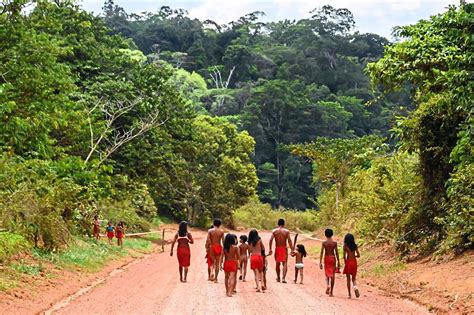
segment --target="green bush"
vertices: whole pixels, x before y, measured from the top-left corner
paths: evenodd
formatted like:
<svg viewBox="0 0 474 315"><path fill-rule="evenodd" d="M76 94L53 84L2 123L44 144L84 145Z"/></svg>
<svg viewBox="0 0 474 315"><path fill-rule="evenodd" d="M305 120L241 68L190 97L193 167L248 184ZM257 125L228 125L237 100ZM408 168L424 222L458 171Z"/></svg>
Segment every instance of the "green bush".
<svg viewBox="0 0 474 315"><path fill-rule="evenodd" d="M267 231L276 227L278 219L283 218L286 220L286 225L290 230L309 231L315 231L319 226L318 214L314 211L309 210L305 211L285 210L273 210L269 204L262 204L256 200L252 200L252 201L237 209L234 213L233 217L236 225L247 228L266 229Z"/></svg>
<svg viewBox="0 0 474 315"><path fill-rule="evenodd" d="M29 250L31 246L28 242L23 236L16 234L8 232L2 232L0 235L0 262L4 262L9 260L15 255L25 251Z"/></svg>

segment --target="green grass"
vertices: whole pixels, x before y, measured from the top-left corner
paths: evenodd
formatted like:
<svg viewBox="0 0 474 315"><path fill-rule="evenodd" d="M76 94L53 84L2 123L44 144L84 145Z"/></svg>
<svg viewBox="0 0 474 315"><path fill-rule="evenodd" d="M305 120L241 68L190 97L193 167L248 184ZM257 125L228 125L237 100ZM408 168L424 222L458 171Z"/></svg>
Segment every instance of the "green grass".
<svg viewBox="0 0 474 315"><path fill-rule="evenodd" d="M42 272L45 270L45 269L41 262L33 264L29 264L26 262L21 260L19 263L15 263L11 264L11 268L16 271L23 274L29 274L27 275L37 276Z"/></svg>
<svg viewBox="0 0 474 315"><path fill-rule="evenodd" d="M127 248L143 253L147 253L152 251L152 244L150 240L138 238L126 238L124 241L124 247ZM153 235L155 234L151 234L149 235Z"/></svg>
<svg viewBox="0 0 474 315"><path fill-rule="evenodd" d="M158 227L162 224L169 224L176 223L173 220L167 217L163 216L156 216L152 221L152 225L156 227Z"/></svg>
<svg viewBox="0 0 474 315"><path fill-rule="evenodd" d="M372 269L372 273L377 276L382 276L400 271L406 268L405 264L401 262L396 262L392 263L388 263L390 264L384 263L380 263L375 265Z"/></svg>

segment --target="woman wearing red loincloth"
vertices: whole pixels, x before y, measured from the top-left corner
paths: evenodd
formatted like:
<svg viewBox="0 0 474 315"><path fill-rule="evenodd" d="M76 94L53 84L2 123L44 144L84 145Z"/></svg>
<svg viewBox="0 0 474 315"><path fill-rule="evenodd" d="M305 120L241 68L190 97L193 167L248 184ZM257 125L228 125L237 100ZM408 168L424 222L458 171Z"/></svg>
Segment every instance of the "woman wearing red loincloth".
<svg viewBox="0 0 474 315"><path fill-rule="evenodd" d="M226 235L224 242L224 255L221 256L221 262L223 257L225 259L223 264L221 267L225 273L225 281L226 293L228 297L232 297L232 294L236 293L237 272L238 268L238 263L240 260L240 252L237 246L237 236L230 233Z"/></svg>
<svg viewBox="0 0 474 315"><path fill-rule="evenodd" d="M262 240L258 234L257 230L253 229L249 232L248 241L250 256L250 267L254 272L257 292L263 291L267 288L261 286L260 281L263 277L264 263L264 258L261 252L265 250Z"/></svg>
<svg viewBox="0 0 474 315"><path fill-rule="evenodd" d="M357 269L357 259L360 255L358 248L355 242L353 234L347 233L344 239L344 244L343 248L344 252L344 260L345 264L343 274L346 274L347 280L348 295L351 299L351 279L353 285L354 291L357 298L361 295L358 289L356 281Z"/></svg>
<svg viewBox="0 0 474 315"><path fill-rule="evenodd" d="M180 280L182 282L186 282L187 280L188 269L190 265L190 260L191 256L189 243L193 245L194 241L191 234L187 230L188 224L186 221L182 221L179 225L179 229L174 238L171 247L171 251L170 256L172 256L175 243L178 242L177 251L177 256L179 264L179 268ZM184 277L183 274L183 269L184 271Z"/></svg>

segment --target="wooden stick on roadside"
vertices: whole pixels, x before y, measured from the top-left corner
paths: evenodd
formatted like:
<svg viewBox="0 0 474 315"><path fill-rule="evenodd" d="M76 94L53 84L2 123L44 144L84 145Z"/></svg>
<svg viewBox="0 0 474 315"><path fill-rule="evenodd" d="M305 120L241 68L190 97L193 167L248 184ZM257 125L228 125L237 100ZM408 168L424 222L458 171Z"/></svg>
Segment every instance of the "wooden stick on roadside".
<svg viewBox="0 0 474 315"><path fill-rule="evenodd" d="M162 245L162 252L164 252L164 248L165 236L165 229L163 229L162 234L162 243L161 241Z"/></svg>

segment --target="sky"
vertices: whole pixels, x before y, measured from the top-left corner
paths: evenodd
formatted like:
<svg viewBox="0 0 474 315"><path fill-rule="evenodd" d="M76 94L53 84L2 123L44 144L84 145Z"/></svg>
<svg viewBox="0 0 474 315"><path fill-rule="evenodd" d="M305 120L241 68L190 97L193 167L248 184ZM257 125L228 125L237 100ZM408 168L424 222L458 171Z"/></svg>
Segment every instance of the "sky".
<svg viewBox="0 0 474 315"><path fill-rule="evenodd" d="M421 19L425 19L434 14L444 12L446 7L452 4L458 5L460 0L305 0L187 0L160 0L115 0L115 4L121 6L129 13L139 13L144 11L155 12L162 6L168 6L174 9L182 8L189 12L189 16L203 20L210 19L222 24L237 20L241 16L257 10L265 12L266 16L262 18L263 22L290 19L299 19L309 17L312 9L328 4L338 8L347 8L353 13L356 21L357 30L363 33L367 32L379 34L392 40L391 31L394 26L412 24ZM103 1L99 0L81 0L84 9L100 14Z"/></svg>

